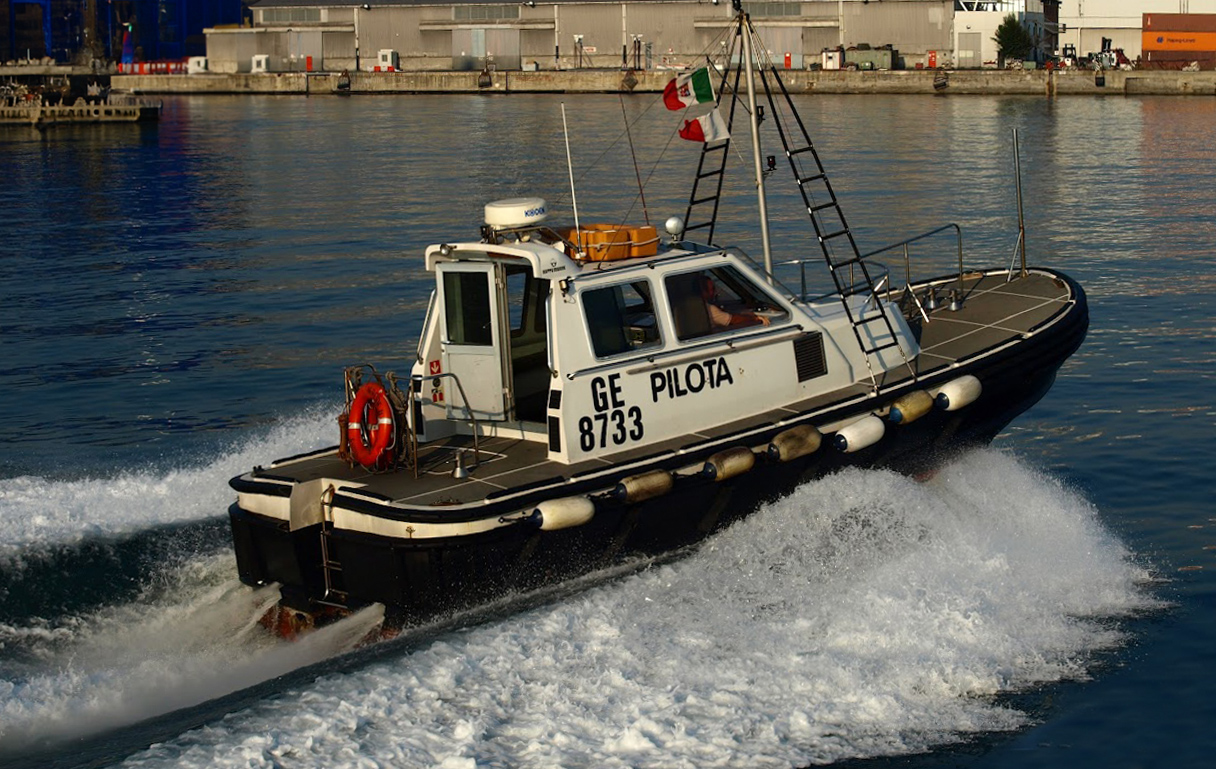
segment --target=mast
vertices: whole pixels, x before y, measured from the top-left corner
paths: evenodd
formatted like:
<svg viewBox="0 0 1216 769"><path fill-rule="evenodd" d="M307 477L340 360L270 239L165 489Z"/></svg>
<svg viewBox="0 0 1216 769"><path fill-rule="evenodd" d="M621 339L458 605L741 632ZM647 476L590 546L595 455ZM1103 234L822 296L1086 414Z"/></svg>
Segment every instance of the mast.
<svg viewBox="0 0 1216 769"><path fill-rule="evenodd" d="M764 262L767 279L771 284L773 280L772 273L773 269L764 181L762 168L754 80L752 42L752 30L749 17L742 9L742 0L733 0L733 5L738 17L743 40L743 57L746 70L746 84L755 174Z"/></svg>

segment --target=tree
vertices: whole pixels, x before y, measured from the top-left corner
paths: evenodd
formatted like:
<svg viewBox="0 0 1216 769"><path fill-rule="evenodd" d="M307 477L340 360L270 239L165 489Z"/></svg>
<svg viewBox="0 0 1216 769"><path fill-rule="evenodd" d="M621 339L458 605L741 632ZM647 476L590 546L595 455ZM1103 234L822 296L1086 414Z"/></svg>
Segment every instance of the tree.
<svg viewBox="0 0 1216 769"><path fill-rule="evenodd" d="M1034 42L1030 34L1013 13L1009 13L997 28L993 41L998 45L998 58L1002 66L1008 61L1021 61L1026 59L1031 53L1034 47Z"/></svg>

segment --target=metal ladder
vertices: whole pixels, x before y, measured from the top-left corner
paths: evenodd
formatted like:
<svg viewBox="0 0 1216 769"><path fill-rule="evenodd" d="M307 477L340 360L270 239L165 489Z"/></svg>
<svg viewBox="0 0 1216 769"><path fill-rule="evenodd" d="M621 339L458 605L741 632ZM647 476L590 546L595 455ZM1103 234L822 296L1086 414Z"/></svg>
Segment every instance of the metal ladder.
<svg viewBox="0 0 1216 769"><path fill-rule="evenodd" d="M705 230L705 245L712 245L731 140L728 139L711 147L708 143L702 145L702 150L685 217L684 238L690 231ZM733 125L741 70L736 67L734 81L731 87L732 96L727 121L728 128ZM708 218L693 224L693 210L699 207L703 210L705 206L710 206ZM718 98L719 104L727 87L728 69L722 75ZM728 55L728 61L738 47L739 34L736 30L736 39ZM699 197L702 182L713 187L707 193Z"/></svg>
<svg viewBox="0 0 1216 769"><path fill-rule="evenodd" d="M767 69L779 88L787 109L797 125L797 135L791 136L782 120L764 67L757 69L787 158L815 232L816 237L864 359L873 385L878 387L874 364L879 353L895 348L915 378L916 372L898 341L894 324L886 307L878 298L879 287L874 280L870 266L862 257L820 158L775 66L770 63ZM848 300L862 294L867 300L857 308ZM805 155L811 162L805 171L801 161ZM866 314L872 305L877 311Z"/></svg>
<svg viewBox="0 0 1216 769"><path fill-rule="evenodd" d="M329 485L321 496L322 520L320 532L321 566L325 589L323 596L317 602L324 605L347 608L348 594L345 589L336 586L342 578L342 564L333 558L330 553L332 532L332 502L335 486ZM326 515L326 496L329 497L330 514Z"/></svg>

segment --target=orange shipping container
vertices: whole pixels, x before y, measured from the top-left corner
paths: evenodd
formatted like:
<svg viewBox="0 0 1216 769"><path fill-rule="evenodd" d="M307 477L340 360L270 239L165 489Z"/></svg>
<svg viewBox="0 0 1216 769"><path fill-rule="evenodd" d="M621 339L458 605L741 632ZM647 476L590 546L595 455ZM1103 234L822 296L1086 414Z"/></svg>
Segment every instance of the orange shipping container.
<svg viewBox="0 0 1216 769"><path fill-rule="evenodd" d="M1142 17L1142 30L1146 33L1150 31L1189 32L1216 32L1216 14L1145 13Z"/></svg>
<svg viewBox="0 0 1216 769"><path fill-rule="evenodd" d="M1154 63L1172 62L1177 63L1188 63L1193 61L1206 62L1216 60L1216 51L1144 51L1143 62Z"/></svg>
<svg viewBox="0 0 1216 769"><path fill-rule="evenodd" d="M1145 30L1142 34L1142 51L1207 51L1216 50L1216 31L1210 32L1191 32L1157 31L1152 32Z"/></svg>

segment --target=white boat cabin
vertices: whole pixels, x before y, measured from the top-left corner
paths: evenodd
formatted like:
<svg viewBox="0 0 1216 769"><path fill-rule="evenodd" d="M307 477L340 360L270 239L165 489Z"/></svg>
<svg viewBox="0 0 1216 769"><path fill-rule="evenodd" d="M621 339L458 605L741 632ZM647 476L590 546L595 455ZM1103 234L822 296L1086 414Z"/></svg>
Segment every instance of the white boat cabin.
<svg viewBox="0 0 1216 769"><path fill-rule="evenodd" d="M838 296L803 304L770 284L741 251L659 240L653 228L584 227L578 232L542 226L546 203L537 197L487 204L484 242L439 244L426 251L426 268L436 274L436 287L422 333L414 372L418 400L412 416L421 443L470 432L547 443L549 460L570 464L668 443L738 420L871 380L869 374L904 364L917 354L916 342L899 312L891 312L901 350L892 347L866 362ZM859 296L852 312L860 317L879 310Z"/></svg>

